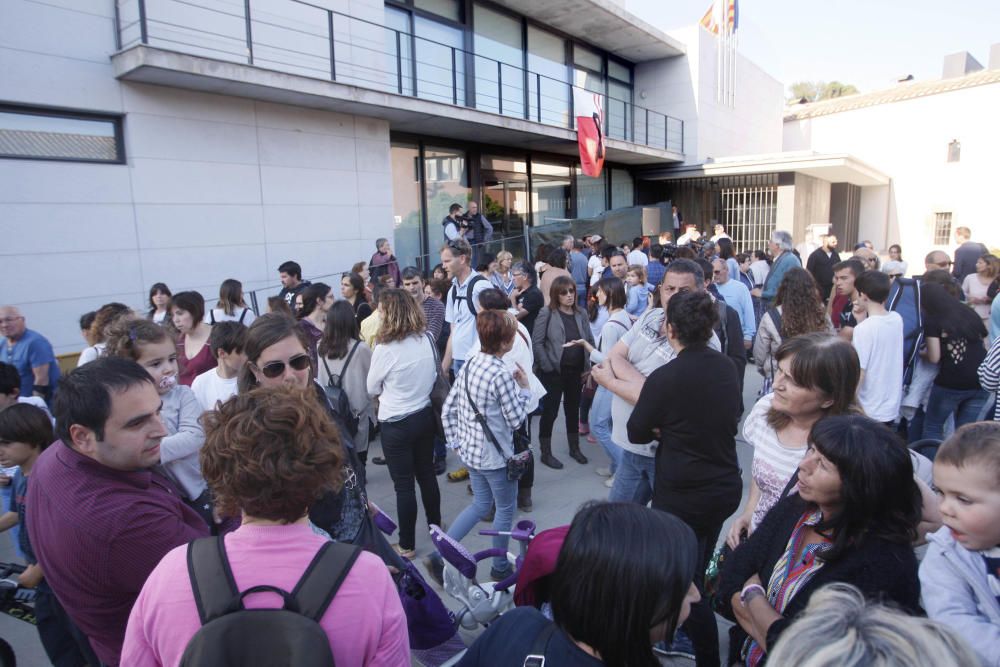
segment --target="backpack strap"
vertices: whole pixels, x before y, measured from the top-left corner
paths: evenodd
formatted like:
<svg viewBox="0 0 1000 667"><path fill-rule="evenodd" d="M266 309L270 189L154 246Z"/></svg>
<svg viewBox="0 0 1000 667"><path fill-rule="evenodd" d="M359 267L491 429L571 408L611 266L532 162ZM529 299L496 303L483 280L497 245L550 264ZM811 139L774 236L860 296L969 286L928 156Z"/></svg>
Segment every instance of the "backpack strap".
<svg viewBox="0 0 1000 667"><path fill-rule="evenodd" d="M321 619L361 552L357 546L334 542L326 542L316 554L291 594L298 606L299 613L312 619L318 623Z"/></svg>
<svg viewBox="0 0 1000 667"><path fill-rule="evenodd" d="M478 273L472 277L472 278L468 284L466 290L466 295L467 305L473 317L477 317L477 311L474 303L473 294L474 287L477 282L484 281L487 279Z"/></svg>
<svg viewBox="0 0 1000 667"><path fill-rule="evenodd" d="M211 325L215 325L216 323L214 315L214 309L210 309L209 313L210 317L210 323Z"/></svg>
<svg viewBox="0 0 1000 667"><path fill-rule="evenodd" d="M189 543L187 553L188 572L201 623L203 625L231 611L234 603L239 601L239 595L226 554L222 536L197 539Z"/></svg>
<svg viewBox="0 0 1000 667"><path fill-rule="evenodd" d="M557 628L554 622L550 622L548 626L541 631L536 637L532 644L529 654L525 658L522 667L544 667L545 663L545 654L550 641Z"/></svg>
<svg viewBox="0 0 1000 667"><path fill-rule="evenodd" d="M782 316L779 310L775 307L772 307L767 310L767 313L771 319L780 337L781 334L782 320Z"/></svg>
<svg viewBox="0 0 1000 667"><path fill-rule="evenodd" d="M248 307L244 307L244 308L240 316L239 320L238 320L240 324L243 324L246 315L249 309Z"/></svg>
<svg viewBox="0 0 1000 667"><path fill-rule="evenodd" d="M348 354L339 376L342 379L345 375L350 362L356 350L360 343L360 340L356 340L349 353Z"/></svg>

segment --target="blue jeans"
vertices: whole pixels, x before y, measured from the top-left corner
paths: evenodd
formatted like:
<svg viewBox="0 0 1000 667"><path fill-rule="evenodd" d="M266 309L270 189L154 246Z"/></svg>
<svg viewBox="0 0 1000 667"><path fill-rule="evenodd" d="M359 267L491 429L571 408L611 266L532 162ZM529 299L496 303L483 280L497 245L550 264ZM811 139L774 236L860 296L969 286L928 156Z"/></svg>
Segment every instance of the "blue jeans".
<svg viewBox="0 0 1000 667"><path fill-rule="evenodd" d="M632 502L642 505L647 505L652 498L653 486L655 475L655 457L649 457L633 453L621 448L622 455L615 475L614 482L608 498L610 502Z"/></svg>
<svg viewBox="0 0 1000 667"><path fill-rule="evenodd" d="M489 514L491 503L495 503L496 509L492 527L499 531L510 531L513 524L518 484L516 480L508 480L506 467L493 470L480 470L468 467L473 494L472 504L465 508L454 521L447 534L454 539L460 541L475 527L480 520ZM494 536L493 547L507 551L509 536ZM497 570L506 570L511 566L505 557L493 558L493 567Z"/></svg>
<svg viewBox="0 0 1000 667"><path fill-rule="evenodd" d="M606 388L599 386L596 391L590 410L590 424L591 432L602 447L610 460L610 471L615 474L619 466L623 450L612 441L611 434L612 425L611 414L612 393Z"/></svg>
<svg viewBox="0 0 1000 667"><path fill-rule="evenodd" d="M944 425L950 415L954 414L956 429L966 424L976 421L988 397L988 393L982 389L956 390L934 385L931 390L924 421L922 438L943 440L944 434Z"/></svg>

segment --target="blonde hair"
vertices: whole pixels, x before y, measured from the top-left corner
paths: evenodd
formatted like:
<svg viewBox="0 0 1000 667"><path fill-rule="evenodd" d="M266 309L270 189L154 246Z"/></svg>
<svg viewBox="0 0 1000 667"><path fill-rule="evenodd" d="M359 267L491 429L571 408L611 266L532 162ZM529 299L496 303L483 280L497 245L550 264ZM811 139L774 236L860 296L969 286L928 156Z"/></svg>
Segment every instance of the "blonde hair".
<svg viewBox="0 0 1000 667"><path fill-rule="evenodd" d="M511 252L505 250L499 251L496 256L496 260L498 264L506 260L513 260L513 256Z"/></svg>
<svg viewBox="0 0 1000 667"><path fill-rule="evenodd" d="M769 663L775 665L794 665L798 667L939 667L943 665L977 665L979 660L961 637L951 629L930 619L911 616L878 603L868 603L858 589L848 584L832 583L813 594L805 610L786 630L768 655Z"/></svg>
<svg viewBox="0 0 1000 667"><path fill-rule="evenodd" d="M379 298L379 308L382 312L379 330L376 336L376 343L381 344L403 340L410 336L422 334L426 329L426 321L423 309L407 291L397 288L392 288L381 291Z"/></svg>

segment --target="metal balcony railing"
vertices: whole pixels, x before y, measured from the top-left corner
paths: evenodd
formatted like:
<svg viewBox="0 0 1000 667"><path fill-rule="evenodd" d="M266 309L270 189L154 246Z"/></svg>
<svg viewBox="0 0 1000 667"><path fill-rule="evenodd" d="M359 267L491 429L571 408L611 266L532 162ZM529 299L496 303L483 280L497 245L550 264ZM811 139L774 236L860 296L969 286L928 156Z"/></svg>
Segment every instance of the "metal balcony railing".
<svg viewBox="0 0 1000 667"><path fill-rule="evenodd" d="M569 82L371 21L300 0L116 0L116 24L119 50L141 44L248 65L480 110L574 130L573 93L584 89ZM684 121L602 93L606 136L637 144L682 153L684 149ZM372 7L373 16L383 12Z"/></svg>

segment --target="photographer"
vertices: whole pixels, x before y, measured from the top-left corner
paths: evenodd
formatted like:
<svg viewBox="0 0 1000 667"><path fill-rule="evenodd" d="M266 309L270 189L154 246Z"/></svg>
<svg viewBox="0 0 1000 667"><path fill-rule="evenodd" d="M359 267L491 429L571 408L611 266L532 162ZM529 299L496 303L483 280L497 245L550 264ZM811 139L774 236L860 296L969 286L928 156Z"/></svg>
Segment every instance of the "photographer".
<svg viewBox="0 0 1000 667"><path fill-rule="evenodd" d="M459 214L462 208L459 203L453 203L449 208L449 212L442 222L446 241L461 238L471 241L471 227L466 217Z"/></svg>

